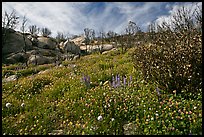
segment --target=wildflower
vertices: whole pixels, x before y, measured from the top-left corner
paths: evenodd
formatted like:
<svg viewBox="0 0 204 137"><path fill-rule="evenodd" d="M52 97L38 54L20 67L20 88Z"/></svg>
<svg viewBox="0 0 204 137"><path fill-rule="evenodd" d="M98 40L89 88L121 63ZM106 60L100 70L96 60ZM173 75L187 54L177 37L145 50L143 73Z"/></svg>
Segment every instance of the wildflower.
<svg viewBox="0 0 204 137"><path fill-rule="evenodd" d="M113 82L112 85L115 89L116 88L116 84L114 80Z"/></svg>
<svg viewBox="0 0 204 137"><path fill-rule="evenodd" d="M160 92L158 91L160 91L158 87L156 89L157 94L160 96Z"/></svg>
<svg viewBox="0 0 204 137"><path fill-rule="evenodd" d="M102 80L99 84L101 87L103 84Z"/></svg>
<svg viewBox="0 0 204 137"><path fill-rule="evenodd" d="M155 115L158 116L157 112Z"/></svg>
<svg viewBox="0 0 204 137"><path fill-rule="evenodd" d="M154 119L152 116L151 120L153 121Z"/></svg>
<svg viewBox="0 0 204 137"><path fill-rule="evenodd" d="M130 76L130 81L128 81L128 85L132 84L132 76Z"/></svg>
<svg viewBox="0 0 204 137"><path fill-rule="evenodd" d="M115 81L115 79L113 75L112 77L112 81Z"/></svg>
<svg viewBox="0 0 204 137"><path fill-rule="evenodd" d="M82 135L85 135L85 132L83 130Z"/></svg>
<svg viewBox="0 0 204 137"><path fill-rule="evenodd" d="M6 107L8 108L11 107L11 103L6 103Z"/></svg>
<svg viewBox="0 0 204 137"><path fill-rule="evenodd" d="M23 103L22 102L21 107L24 107L25 105L25 103Z"/></svg>
<svg viewBox="0 0 204 137"><path fill-rule="evenodd" d="M174 90L173 93L176 94L176 90Z"/></svg>
<svg viewBox="0 0 204 137"><path fill-rule="evenodd" d="M116 119L112 118L111 117L111 121L114 121Z"/></svg>
<svg viewBox="0 0 204 137"><path fill-rule="evenodd" d="M103 120L102 116L98 116L97 120L98 118L98 121L102 121Z"/></svg>
<svg viewBox="0 0 204 137"><path fill-rule="evenodd" d="M119 73L116 77L117 87L121 86L120 85L120 78Z"/></svg>
<svg viewBox="0 0 204 137"><path fill-rule="evenodd" d="M193 113L191 112L190 110L188 113L189 115Z"/></svg>
<svg viewBox="0 0 204 137"><path fill-rule="evenodd" d="M126 85L126 77L124 77L123 80L124 88Z"/></svg>
<svg viewBox="0 0 204 137"><path fill-rule="evenodd" d="M84 82L86 86L90 86L90 77L88 76L83 75L82 79L80 80L83 82Z"/></svg>

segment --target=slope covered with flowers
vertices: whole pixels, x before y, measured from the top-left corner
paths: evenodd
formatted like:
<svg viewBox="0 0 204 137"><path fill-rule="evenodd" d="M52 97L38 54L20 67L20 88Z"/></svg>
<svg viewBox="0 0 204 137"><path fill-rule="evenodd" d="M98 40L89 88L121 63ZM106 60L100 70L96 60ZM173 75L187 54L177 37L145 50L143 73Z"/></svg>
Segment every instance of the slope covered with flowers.
<svg viewBox="0 0 204 137"><path fill-rule="evenodd" d="M133 134L152 135L169 134L174 135L187 134L194 134L198 135L202 134L202 100L200 95L198 99L185 99L175 91L170 94L162 90L154 83L148 83L142 78L141 71L134 68L131 56L134 49L130 49L124 54L120 54L120 51L114 51L104 55L95 53L95 54L85 56L76 61L63 62L64 67L56 67L48 65L41 66L42 70L46 69L45 73L37 74L40 70L39 66L31 68L27 71L17 70L11 67L3 66L3 74L7 71L14 73L22 74L17 81L6 82L2 83L2 134L12 134L29 135L34 134L38 135L63 134L67 135L72 134L82 135L86 134L90 135L103 134Z"/></svg>

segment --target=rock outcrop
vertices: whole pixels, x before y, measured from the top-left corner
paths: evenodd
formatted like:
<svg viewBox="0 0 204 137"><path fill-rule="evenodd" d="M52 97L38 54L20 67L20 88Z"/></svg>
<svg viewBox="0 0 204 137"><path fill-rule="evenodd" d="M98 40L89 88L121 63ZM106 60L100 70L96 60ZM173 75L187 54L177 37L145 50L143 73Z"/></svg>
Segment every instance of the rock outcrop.
<svg viewBox="0 0 204 137"><path fill-rule="evenodd" d="M7 62L11 63L11 64L19 62L23 63L24 62L28 59L29 55L30 54L25 53L27 54L25 54L21 52L17 53L13 53L9 54L7 58L6 57L7 61Z"/></svg>
<svg viewBox="0 0 204 137"><path fill-rule="evenodd" d="M71 52L69 53L76 54L81 54L81 51L79 46L78 46L72 41L66 40L68 41L62 42L61 42L59 46L62 50L64 53Z"/></svg>
<svg viewBox="0 0 204 137"><path fill-rule="evenodd" d="M4 79L3 78L3 82L7 82L14 81L18 79L18 76L16 75L12 75L8 77Z"/></svg>
<svg viewBox="0 0 204 137"><path fill-rule="evenodd" d="M2 58L3 63L8 64L23 63L34 64L38 65L45 64L61 62L65 60L75 60L79 59L82 54L86 54L86 49L85 42L84 44L85 38L82 36L78 37L71 40L67 40L58 44L56 39L49 37L40 36L34 35L27 33L25 34L26 48L26 53L24 53L24 50L25 46L23 34L12 29L8 29L8 37L7 42L3 45L2 52L3 55ZM95 40L94 45L87 45L87 49L88 53L91 53L97 51L106 51L110 50L114 47L113 46L109 44L104 44L102 49L102 45L97 45L95 44L100 44L96 41Z"/></svg>
<svg viewBox="0 0 204 137"><path fill-rule="evenodd" d="M56 61L57 60L53 57L47 57L40 55L31 55L29 58L27 63L30 64L39 65L52 63Z"/></svg>
<svg viewBox="0 0 204 137"><path fill-rule="evenodd" d="M3 47L2 50L2 54L6 55L7 54L13 53L17 53L22 51L24 47L24 42L23 35L21 33L14 31L9 32L11 31L9 31L8 35L7 39L8 38L6 41L6 43ZM32 43L26 36L25 38L26 46L26 50L31 50L32 48Z"/></svg>
<svg viewBox="0 0 204 137"><path fill-rule="evenodd" d="M52 50L56 49L57 42L55 41L51 38L47 37L41 37L43 36L37 38L38 42L37 46L44 49L52 49Z"/></svg>

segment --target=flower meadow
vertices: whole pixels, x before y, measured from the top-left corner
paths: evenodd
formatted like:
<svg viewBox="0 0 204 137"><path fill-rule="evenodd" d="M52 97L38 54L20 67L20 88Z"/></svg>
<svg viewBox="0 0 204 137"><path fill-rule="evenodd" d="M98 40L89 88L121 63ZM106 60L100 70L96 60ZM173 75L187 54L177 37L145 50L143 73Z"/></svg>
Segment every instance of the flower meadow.
<svg viewBox="0 0 204 137"><path fill-rule="evenodd" d="M26 75L21 75L17 81L6 82L2 83L2 134L5 135L91 135L128 135L132 134L137 135L202 135L202 99L184 99L182 95L173 90L171 94L160 88L155 82L146 82L142 76L142 71L134 67L134 63L130 60L133 50L129 49L125 54L119 54L120 50L111 52L105 55L95 53L90 55L85 56L76 61L69 61L63 62L63 67L56 67L52 66L42 67L42 71L47 70L43 73L26 73ZM26 71L25 68L21 70L6 66L3 66L3 73L9 72L16 73ZM33 71L36 67L40 72L40 68L36 66L32 66Z"/></svg>

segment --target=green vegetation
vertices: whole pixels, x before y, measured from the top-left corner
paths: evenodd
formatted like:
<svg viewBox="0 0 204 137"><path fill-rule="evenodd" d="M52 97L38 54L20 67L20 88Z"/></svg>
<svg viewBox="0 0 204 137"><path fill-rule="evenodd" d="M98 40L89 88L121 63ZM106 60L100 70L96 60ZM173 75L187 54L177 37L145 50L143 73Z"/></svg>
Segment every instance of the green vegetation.
<svg viewBox="0 0 204 137"><path fill-rule="evenodd" d="M2 134L28 135L35 134L41 134L45 135L52 133L56 130L61 130L62 134L92 135L101 134L140 134L145 135L149 134L156 135L166 134L175 135L185 134L186 135L191 134L202 135L202 103L201 99L185 99L182 94L175 92L168 92L165 90L156 91L158 85L154 82L147 82L143 77L140 67L134 67L135 63L131 61L135 49L131 48L124 54L120 54L121 51L112 51L105 55L95 53L90 55L85 56L76 61L72 61L62 62L66 66L60 67L54 67L50 65L34 66L31 68L20 70L15 70L15 67L9 66L3 66L3 73L17 74L21 73L20 78L16 81L2 83ZM128 82L131 75L133 81L126 86L112 87L112 78L118 74L122 77L120 83L124 82L122 78L126 76ZM91 78L88 85L81 79L85 76ZM48 69L44 73L32 75L34 70L40 71ZM201 98L201 93L197 93L198 97ZM7 103L11 103L10 107Z"/></svg>

